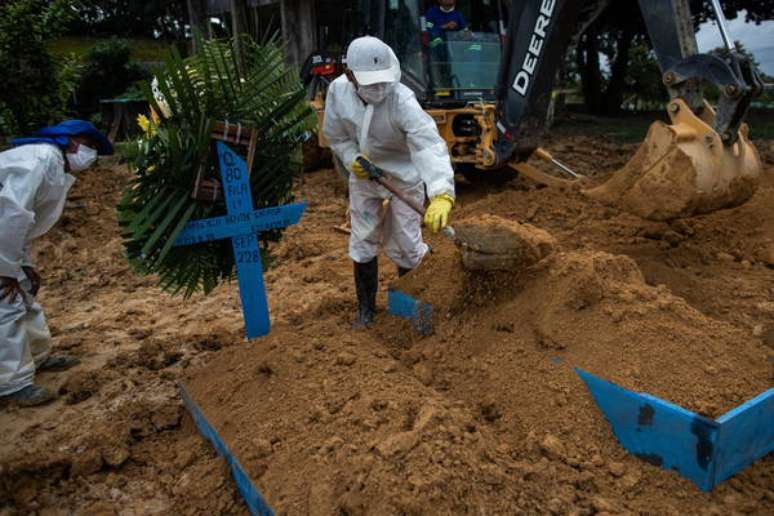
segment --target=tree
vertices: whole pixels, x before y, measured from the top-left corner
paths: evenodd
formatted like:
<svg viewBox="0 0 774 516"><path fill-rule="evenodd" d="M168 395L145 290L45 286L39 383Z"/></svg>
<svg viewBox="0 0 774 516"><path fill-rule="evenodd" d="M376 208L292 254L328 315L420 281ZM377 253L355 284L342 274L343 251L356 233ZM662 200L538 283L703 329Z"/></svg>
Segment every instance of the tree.
<svg viewBox="0 0 774 516"><path fill-rule="evenodd" d="M0 70L4 70L0 77L0 137L27 133L55 121L64 115L68 98L76 83L77 67L65 60L58 60L49 52L49 45L63 31L73 15L70 1L58 0L51 2L40 0L13 0L0 5Z"/></svg>
<svg viewBox="0 0 774 516"><path fill-rule="evenodd" d="M576 56L578 69L581 76L582 86L587 109L593 114L615 114L620 110L624 97L632 46L645 41L645 27L637 2L611 2L580 38ZM603 74L599 54L605 55L609 64L609 73Z"/></svg>
<svg viewBox="0 0 774 516"><path fill-rule="evenodd" d="M727 19L736 19L744 10L746 21L759 24L763 21L774 19L774 3L770 0L721 0L721 6ZM695 18L696 25L716 18L712 7L711 0L691 0L691 8Z"/></svg>
<svg viewBox="0 0 774 516"><path fill-rule="evenodd" d="M78 4L78 18L70 27L70 33L75 35L139 36L152 38L179 39L185 37L185 28L189 21L186 0L155 0L140 2L132 0L81 0Z"/></svg>
<svg viewBox="0 0 774 516"><path fill-rule="evenodd" d="M660 86L661 74L650 52L642 52L648 40L647 29L640 13L638 2L632 0L611 2L580 38L575 54L577 70L580 77L587 110L594 114L612 115L619 111L626 94L643 95L650 100L666 97L654 94ZM744 11L746 20L756 23L769 19L774 19L774 2L770 0L723 0L722 5L725 16L732 20ZM695 28L705 21L716 19L710 0L689 0ZM636 69L632 75L632 57L637 58ZM605 56L608 66L603 68L600 55ZM652 79L642 82L650 71L654 72Z"/></svg>

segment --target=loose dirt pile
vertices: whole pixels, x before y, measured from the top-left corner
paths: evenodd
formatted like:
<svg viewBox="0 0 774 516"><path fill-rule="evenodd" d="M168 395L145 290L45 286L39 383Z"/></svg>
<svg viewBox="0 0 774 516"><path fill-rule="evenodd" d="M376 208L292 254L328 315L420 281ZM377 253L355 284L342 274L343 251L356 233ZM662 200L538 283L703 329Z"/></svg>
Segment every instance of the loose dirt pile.
<svg viewBox="0 0 774 516"><path fill-rule="evenodd" d="M634 390L649 392L707 415L718 415L771 387L774 275L763 249L769 249L774 182L769 174L757 196L743 207L669 225L646 222L583 198L580 193L542 189L518 180L498 191L461 186L457 221L478 219L487 212L549 231L557 241L555 254L519 274L464 271L458 249L443 237L430 239L435 252L420 269L391 284L435 305L435 335L420 339L407 323L384 315L369 332L353 333L348 325L354 301L334 293L259 345L225 350L186 381L195 397L275 507L291 514L546 513L640 512L661 513L764 513L774 500L774 461L765 458L710 494L700 493L690 482L631 457L622 450L573 368L577 366ZM325 255L305 262L304 279L311 284L349 282L347 275L327 269ZM294 244L302 247L307 235L298 234Z"/></svg>
<svg viewBox="0 0 774 516"><path fill-rule="evenodd" d="M381 313L373 330L353 333L348 325L355 306L346 236L335 230L344 220L346 204L342 183L333 170L308 175L296 195L310 202L306 215L277 249L275 267L266 274L274 331L268 339L245 344L236 285L224 285L211 296L183 302L160 293L151 278L139 278L127 270L113 210L128 175L121 166L87 174L77 183L63 222L34 248L46 282L42 295L58 349L78 354L84 363L72 372L40 375L42 383L62 391L61 401L40 409L0 408L0 513L61 510L77 513L245 513L223 463L197 434L175 391L182 380L279 514L573 513L622 512L725 514L739 512L765 514L774 501L774 460L766 458L706 495L689 482L633 458L622 450L572 367L580 367L633 389L647 391L707 414L718 414L772 385L770 358L774 342L774 144L757 143L768 171L757 194L742 207L670 224L650 223L586 199L578 192L560 192L517 179L500 188L460 183L453 223L490 214L547 231L555 240L553 254L518 274L461 272L458 250L443 237L430 238L435 252L423 267L397 283L437 306L436 334L422 340L404 322ZM567 138L554 141L549 150L580 170L605 174L622 166L633 151L600 139ZM380 307L387 287L398 280L394 266L382 260Z"/></svg>

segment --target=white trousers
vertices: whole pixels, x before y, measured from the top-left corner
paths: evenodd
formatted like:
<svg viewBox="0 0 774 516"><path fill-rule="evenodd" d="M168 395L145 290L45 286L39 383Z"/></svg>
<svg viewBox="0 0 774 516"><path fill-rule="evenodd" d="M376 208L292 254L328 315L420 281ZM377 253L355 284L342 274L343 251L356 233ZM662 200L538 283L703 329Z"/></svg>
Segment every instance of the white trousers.
<svg viewBox="0 0 774 516"><path fill-rule="evenodd" d="M429 248L423 241L421 231L422 217L404 202L396 198L387 190L373 181L358 179L354 174L350 174L349 189L351 221L351 232L349 244L349 257L357 263L366 263L377 257L382 246L386 255L395 263L402 268L412 269L419 265ZM424 204L425 197L424 188L422 183L409 187L393 183L418 204ZM388 198L390 203L384 203Z"/></svg>
<svg viewBox="0 0 774 516"><path fill-rule="evenodd" d="M7 299L0 300L0 396L9 395L33 384L36 364L40 364L49 356L51 337L42 308L29 293L31 285L27 279L20 283L25 291L23 298L18 298L10 304Z"/></svg>

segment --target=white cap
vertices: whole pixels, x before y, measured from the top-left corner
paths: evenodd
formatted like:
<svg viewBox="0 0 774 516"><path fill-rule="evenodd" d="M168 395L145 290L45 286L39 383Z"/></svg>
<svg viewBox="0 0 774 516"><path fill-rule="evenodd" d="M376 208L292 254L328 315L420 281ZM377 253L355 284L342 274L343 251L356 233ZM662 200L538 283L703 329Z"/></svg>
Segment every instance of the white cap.
<svg viewBox="0 0 774 516"><path fill-rule="evenodd" d="M377 38L369 36L354 39L350 44L347 53L347 67L352 71L355 78L359 84L365 86L373 84L386 82L391 83L399 81L401 77L400 64L392 49L386 44Z"/></svg>

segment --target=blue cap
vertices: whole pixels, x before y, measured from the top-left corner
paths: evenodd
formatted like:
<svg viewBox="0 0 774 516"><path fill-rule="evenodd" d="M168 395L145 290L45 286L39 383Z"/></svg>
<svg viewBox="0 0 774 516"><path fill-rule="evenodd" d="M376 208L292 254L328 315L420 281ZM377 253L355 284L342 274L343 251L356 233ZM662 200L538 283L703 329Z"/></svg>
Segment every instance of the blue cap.
<svg viewBox="0 0 774 516"><path fill-rule="evenodd" d="M92 123L82 120L73 119L66 120L58 124L40 129L36 132L36 136L54 138L76 136L87 136L93 139L97 144L97 150L99 155L109 155L113 154L113 145Z"/></svg>

